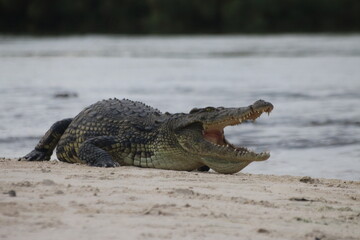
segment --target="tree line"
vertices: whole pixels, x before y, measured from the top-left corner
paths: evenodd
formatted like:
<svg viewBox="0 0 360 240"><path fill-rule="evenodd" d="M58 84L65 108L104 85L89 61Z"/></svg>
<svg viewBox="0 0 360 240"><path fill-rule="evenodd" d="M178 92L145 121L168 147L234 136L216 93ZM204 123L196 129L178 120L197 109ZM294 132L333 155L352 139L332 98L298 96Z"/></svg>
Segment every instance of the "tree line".
<svg viewBox="0 0 360 240"><path fill-rule="evenodd" d="M192 34L209 33L213 34L220 33L270 33L293 32L360 32L360 0L354 0L0 0L0 33L39 34L103 33L126 34Z"/></svg>

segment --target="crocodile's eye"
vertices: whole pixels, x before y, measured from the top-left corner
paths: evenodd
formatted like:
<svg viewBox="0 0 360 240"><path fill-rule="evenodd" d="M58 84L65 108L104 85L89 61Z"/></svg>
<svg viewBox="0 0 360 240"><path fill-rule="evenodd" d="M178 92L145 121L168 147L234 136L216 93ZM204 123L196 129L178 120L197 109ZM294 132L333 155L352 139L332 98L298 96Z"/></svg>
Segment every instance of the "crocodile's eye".
<svg viewBox="0 0 360 240"><path fill-rule="evenodd" d="M205 110L207 112L211 112L215 110L217 110L213 107L206 107Z"/></svg>

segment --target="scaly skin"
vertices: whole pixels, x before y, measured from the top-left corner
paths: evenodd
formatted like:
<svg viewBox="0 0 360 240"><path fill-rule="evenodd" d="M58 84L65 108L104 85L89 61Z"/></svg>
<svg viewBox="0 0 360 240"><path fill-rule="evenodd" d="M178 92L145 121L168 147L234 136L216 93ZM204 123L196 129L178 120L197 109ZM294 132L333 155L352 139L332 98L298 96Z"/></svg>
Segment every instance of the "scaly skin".
<svg viewBox="0 0 360 240"><path fill-rule="evenodd" d="M236 125L247 120L254 120L264 112L271 113L273 105L262 100L257 101L251 106L238 108L210 107L191 110L189 114L181 113L172 114L168 113L163 114L158 110L139 102L127 100L110 99L98 102L86 108L73 119L65 119L54 124L40 141L33 151L22 158L31 161L48 160L57 145L57 156L59 160L72 163L85 163L92 166L107 167L114 167L120 165L130 165L162 169L191 171L196 169L205 170L212 169L220 173L230 174L238 172L252 162L267 160L270 156L268 152L256 153L242 147L235 147L226 140L223 133L223 128L229 125Z"/></svg>

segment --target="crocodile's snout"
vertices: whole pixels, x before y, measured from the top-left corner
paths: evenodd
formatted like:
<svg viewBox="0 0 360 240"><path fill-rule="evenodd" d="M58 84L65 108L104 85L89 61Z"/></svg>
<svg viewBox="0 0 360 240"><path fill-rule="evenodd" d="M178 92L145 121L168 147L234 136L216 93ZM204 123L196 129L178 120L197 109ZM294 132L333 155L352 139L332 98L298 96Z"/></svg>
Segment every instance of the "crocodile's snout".
<svg viewBox="0 0 360 240"><path fill-rule="evenodd" d="M263 100L259 100L253 103L253 104L249 106L252 110L253 111L260 111L269 113L273 110L274 106L270 103Z"/></svg>

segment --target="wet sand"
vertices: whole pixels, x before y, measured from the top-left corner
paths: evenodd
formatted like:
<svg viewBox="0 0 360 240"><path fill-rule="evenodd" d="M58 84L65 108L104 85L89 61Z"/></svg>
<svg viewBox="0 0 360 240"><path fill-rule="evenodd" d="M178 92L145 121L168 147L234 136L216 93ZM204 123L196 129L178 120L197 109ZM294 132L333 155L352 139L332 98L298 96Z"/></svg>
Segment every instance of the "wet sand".
<svg viewBox="0 0 360 240"><path fill-rule="evenodd" d="M14 159L0 159L0 239L79 239L207 239L360 239L360 182L302 177L247 174L222 175L216 173L184 172L124 167L106 169L53 161L47 162L19 162Z"/></svg>

